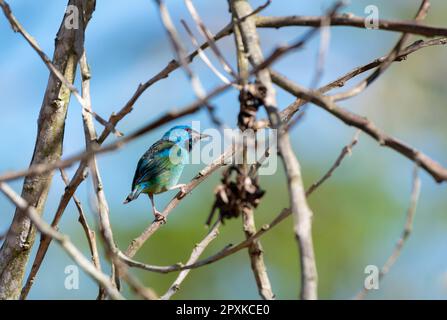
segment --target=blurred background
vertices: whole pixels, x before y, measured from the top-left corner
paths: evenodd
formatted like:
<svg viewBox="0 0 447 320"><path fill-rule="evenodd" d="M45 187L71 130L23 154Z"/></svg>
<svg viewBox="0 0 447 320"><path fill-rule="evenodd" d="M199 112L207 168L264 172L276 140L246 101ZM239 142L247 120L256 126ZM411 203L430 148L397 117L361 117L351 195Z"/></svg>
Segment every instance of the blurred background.
<svg viewBox="0 0 447 320"><path fill-rule="evenodd" d="M366 265L382 266L401 234L410 198L413 164L401 155L382 147L365 135L361 135L359 143L330 180L309 199L314 215L313 231L319 277L319 295L325 299L351 299L363 286ZM140 82L144 82L164 67L174 57L153 0L132 0L124 6L120 1L99 1L86 33L86 48L92 73L91 82L93 109L106 119L125 104ZM447 48L438 46L420 50L403 62L396 63L366 91L340 105L368 117L387 132L422 150L445 166L447 162L447 89L445 80ZM0 16L0 101L2 109L0 120L0 172L26 168L31 160L35 139L37 119L48 77L48 70L28 44L10 29L5 17ZM421 172L422 191L414 223L414 230L396 264L380 284L380 289L369 294L367 298L388 299L447 299L447 185L437 185L427 173ZM169 128L170 124L140 138L116 152L99 156L99 164L111 211L111 220L117 244L123 250L153 219L148 199L144 196L126 206L121 203L128 194L137 161L147 148ZM207 233L204 225L213 201L213 191L220 178L219 172L201 185L172 212L168 221L145 245L135 258L151 264L165 265L186 261L193 247ZM355 131L319 108L311 106L303 122L292 129L291 138L302 167L306 185L313 183L331 166L343 146L349 142ZM259 299L246 250L213 264L192 271L174 298L203 299ZM398 33L341 27L333 27L321 85L353 69L387 53L399 37ZM274 292L279 299L294 299L298 297L299 275L298 251L293 233L292 220L288 219L262 238L267 266ZM149 88L137 102L134 111L119 123L119 130L127 134L173 108L179 108L195 100L190 84L182 71L178 69L166 79ZM53 242L29 296L33 299L94 299L97 293L95 282L82 272L79 290L64 289L65 267L73 263L59 246ZM15 15L48 55L52 55L56 35L67 1L40 1L14 0L9 2ZM320 37L316 37L303 48L276 63L273 67L302 85L309 86L314 75ZM257 226L270 222L288 203L286 182L280 162L277 175L261 177L261 184L267 192L256 212ZM355 0L341 11L365 17L365 7L372 4L379 8L380 19L411 19L419 6L419 0L374 1ZM289 1L274 0L262 15L321 15L334 1ZM64 147L64 158L84 149L81 109L76 100L72 99L66 124ZM194 4L209 28L215 33L230 21L227 1L194 0ZM277 45L290 42L309 30L304 27L291 27L278 30L259 29L262 45L267 55ZM88 255L88 247L79 223L75 206L70 202L62 220L60 230L65 233ZM241 219L225 222L219 236L205 252L204 258L230 243L236 243L244 238ZM231 127L235 128L238 109L237 91L231 90L213 100L219 116ZM159 294L163 294L177 275L142 272L134 270L135 274ZM180 24L180 18L194 25L182 1L169 0L167 4L189 50L194 49ZM45 219L51 221L65 186L56 172L44 214ZM445 27L447 3L441 0L433 0L426 24ZM217 86L220 80L197 58L192 65L207 89ZM96 223L91 204L92 187L89 179L77 191L92 225ZM0 234L6 231L14 213L13 207L3 195L0 199ZM235 68L234 38L228 36L217 44ZM213 127L206 113L202 111L172 124L186 124L199 119L202 128ZM293 97L278 88L278 104L282 109L294 101ZM188 182L204 165L190 165L180 181ZM173 196L172 192L155 197L160 210ZM20 193L22 180L10 184ZM253 1L252 6L257 7L266 1ZM72 175L77 165L67 171ZM414 42L422 37L412 36Z"/></svg>

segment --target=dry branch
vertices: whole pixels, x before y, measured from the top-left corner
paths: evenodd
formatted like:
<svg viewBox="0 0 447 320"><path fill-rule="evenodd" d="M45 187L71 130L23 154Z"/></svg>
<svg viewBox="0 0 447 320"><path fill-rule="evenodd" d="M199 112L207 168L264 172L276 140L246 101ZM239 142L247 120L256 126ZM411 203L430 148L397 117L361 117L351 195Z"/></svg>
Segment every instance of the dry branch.
<svg viewBox="0 0 447 320"><path fill-rule="evenodd" d="M70 80L66 78L64 74L55 66L47 55L43 51L40 47L36 40L25 30L12 13L7 3L1 0L0 5L9 21L13 30L21 34L28 43L36 52L42 60L52 74L67 88L73 94L80 104L83 110L87 111L86 102L77 89ZM114 127L109 125L109 123L96 113L90 111L96 120L104 126L112 130L117 136L121 136L122 134L116 131ZM82 54L82 52L78 52L78 54ZM94 0L92 5L94 6ZM78 50L80 48L75 48Z"/></svg>
<svg viewBox="0 0 447 320"><path fill-rule="evenodd" d="M346 155L351 154L352 150L353 147L358 143L359 135L362 132L359 130L355 133L354 137L351 142L342 149L342 151L339 156L336 160L334 164L324 176L319 180L312 184L306 192L306 197L310 194L328 179L332 176L333 173L341 164Z"/></svg>
<svg viewBox="0 0 447 320"><path fill-rule="evenodd" d="M247 91L249 68L249 62L247 57L247 53L242 36L242 32L239 23L249 18L251 14L248 14L241 20L234 10L234 6L230 5L233 15L235 45L237 52L237 56L239 76L242 81L242 87L239 94L240 108L238 119L238 127L243 131L247 129L252 129L255 120L258 107L252 105L246 100L250 100ZM257 175L249 175L250 169L247 163L247 145L244 143L242 152L244 163L239 166L239 172L236 179L238 188L240 191L240 205L238 209L242 214L243 227L246 238L249 238L256 233L256 228L254 214L254 203L248 201L248 189L252 188L257 189L253 183ZM271 300L275 298L264 260L264 253L262 245L259 240L254 240L248 248L248 252L250 259L251 267L257 286L259 294L264 300ZM252 140L246 143L253 143Z"/></svg>
<svg viewBox="0 0 447 320"><path fill-rule="evenodd" d="M215 38L205 25L200 17L191 0L184 0L185 4L193 19L198 29L201 33L206 39L208 45L224 69L224 70L235 78L238 78L235 72L225 58L217 46L215 42Z"/></svg>
<svg viewBox="0 0 447 320"><path fill-rule="evenodd" d="M64 133L65 120L70 97L70 90L51 72L40 111L35 148L30 166L54 164L59 161L62 151L62 144ZM0 298L15 299L19 297L26 266L35 237L35 230L25 212L17 208L8 236L0 249ZM64 25L65 15L59 29L52 64L71 84L74 80L77 62L82 54L79 50L83 48L84 34L87 24L90 19L95 7L95 0L71 0L67 3L80 8L80 18L79 29L66 29ZM37 214L42 215L53 174L50 170L33 176L27 176L23 184L22 197L29 204L34 207ZM1 0L0 4L7 17L12 17L10 9L5 2Z"/></svg>
<svg viewBox="0 0 447 320"><path fill-rule="evenodd" d="M196 244L186 264L188 265L196 262L209 244L217 237L219 233L220 221L217 221L214 225L210 230L206 236L200 243ZM160 298L163 300L169 300L180 288L181 283L183 282L191 270L187 269L180 272L180 273L174 282L170 287L166 293Z"/></svg>
<svg viewBox="0 0 447 320"><path fill-rule="evenodd" d="M203 107L203 100L208 100L222 93L230 87L230 84L224 84L215 88L202 99L197 100L182 109L170 111L161 116L157 119L138 129L118 140L105 146L101 146L97 144L90 150L84 151L62 160L57 160L52 163L40 163L31 166L27 169L6 173L0 176L0 182L4 182L17 179L26 176L34 176L53 171L54 170L67 168L73 165L74 163L91 159L95 155L102 154L117 150L126 144L167 123L198 111Z"/></svg>
<svg viewBox="0 0 447 320"><path fill-rule="evenodd" d="M123 299L123 298L113 285L108 277L97 269L88 259L84 257L77 247L71 242L67 236L60 233L54 229L43 220L37 210L11 189L7 184L0 182L0 189L16 207L20 209L32 222L39 231L56 240L60 245L75 262L88 274L97 282L106 289L111 298L116 299Z"/></svg>
<svg viewBox="0 0 447 320"><path fill-rule="evenodd" d="M311 231L311 226L312 212L309 207L306 200L302 179L300 165L292 150L287 131L283 131L281 121L278 114L274 89L272 83L269 71L264 68L286 52L296 48L299 42L291 46L284 48L280 48L266 59L264 59L256 29L255 21L253 17L249 17L239 23L239 26L245 49L248 54L249 60L258 70L256 75L258 81L262 84L266 91L263 100L272 128L279 129L278 144L278 148L287 176L291 209L294 217L294 228L300 250L301 272L301 299L317 299L317 273L314 254ZM244 0L235 0L231 2L233 14L238 18L245 17L253 11L249 3Z"/></svg>
<svg viewBox="0 0 447 320"><path fill-rule="evenodd" d="M410 203L407 213L406 220L401 236L397 242L391 255L390 255L381 269L379 273L379 283L395 263L400 255L403 248L406 242L412 231L413 227L413 222L420 193L421 185L421 181L419 177L419 167L416 163L413 173L412 189ZM367 296L368 291L364 285L362 290L357 294L355 298L359 300L363 299Z"/></svg>
<svg viewBox="0 0 447 320"><path fill-rule="evenodd" d="M447 36L447 28L443 28L424 25L413 21L398 21L379 19L378 22L378 30L385 31L401 32L430 37L443 36ZM316 27L320 26L325 17L318 16L298 16L256 16L256 24L258 28L279 28L297 26L309 26ZM370 30L374 33L375 29L368 28L364 17L358 17L348 14L343 14L341 15L336 15L331 18L330 25L335 26L355 27Z"/></svg>
<svg viewBox="0 0 447 320"><path fill-rule="evenodd" d="M73 194L73 201L74 201L79 214L78 220L81 225L83 229L89 246L90 252L92 257L91 258L94 265L98 270L102 272L101 263L99 256L96 239L96 235L89 225L81 203L79 199ZM100 284L97 299L100 300L104 298L105 294L105 290ZM68 176L66 174L64 170L61 170L61 176L66 186L68 186L69 182ZM23 289L22 294L23 296Z"/></svg>
<svg viewBox="0 0 447 320"><path fill-rule="evenodd" d="M408 39L410 35L409 33L403 33L400 37L396 44L389 53L383 60L373 73L353 87L345 92L338 93L330 97L334 102L337 101L347 99L355 96L359 94L363 91L369 86L384 73L400 53L401 50L405 43ZM421 4L416 14L414 19L416 23L420 22L425 18L429 8L430 4L428 0L422 0Z"/></svg>
<svg viewBox="0 0 447 320"><path fill-rule="evenodd" d="M118 288L118 279L115 274L121 274L133 290L144 298L151 300L156 298L155 293L150 289L144 287L131 276L127 271L127 267L118 257L119 250L114 241L112 229L109 216L110 212L100 173L98 164L95 155L89 159L89 164L93 187L95 191L96 205L100 230L107 256L111 261L111 265L112 273L111 280L114 287ZM93 146L97 144L96 140L97 136L92 117L92 113L90 89L90 78L91 76L86 54L84 49L84 53L81 58L80 63L82 78L82 87L83 97L86 102L86 110L82 113L86 147L88 151L92 150ZM99 298L106 298L100 295Z"/></svg>
<svg viewBox="0 0 447 320"><path fill-rule="evenodd" d="M385 146L394 150L411 160L417 163L439 183L447 181L447 169L420 151L389 135L380 129L372 122L366 118L349 111L338 106L329 98L324 96L317 91L308 90L300 86L276 72L273 77L275 83L282 88L300 99L311 102L327 111L348 125L360 129L374 139L378 141L381 146Z"/></svg>

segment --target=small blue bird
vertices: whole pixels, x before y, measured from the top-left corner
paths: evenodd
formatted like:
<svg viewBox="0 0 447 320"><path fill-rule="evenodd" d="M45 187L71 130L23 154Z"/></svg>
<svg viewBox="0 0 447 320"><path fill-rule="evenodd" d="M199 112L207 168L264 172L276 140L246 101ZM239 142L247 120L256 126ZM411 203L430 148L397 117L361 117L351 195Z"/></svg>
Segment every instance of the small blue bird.
<svg viewBox="0 0 447 320"><path fill-rule="evenodd" d="M185 125L179 125L172 128L165 133L162 138L153 144L144 154L139 160L133 180L132 185L132 190L124 202L124 204L136 199L142 193L146 193L149 197L151 201L153 213L157 221L165 221L165 217L156 208L154 202L153 195L157 194L170 190L179 189L184 193L185 184L178 184L179 179L185 166L188 162L189 153L192 149L195 143L202 139L210 137L208 135L200 133Z"/></svg>

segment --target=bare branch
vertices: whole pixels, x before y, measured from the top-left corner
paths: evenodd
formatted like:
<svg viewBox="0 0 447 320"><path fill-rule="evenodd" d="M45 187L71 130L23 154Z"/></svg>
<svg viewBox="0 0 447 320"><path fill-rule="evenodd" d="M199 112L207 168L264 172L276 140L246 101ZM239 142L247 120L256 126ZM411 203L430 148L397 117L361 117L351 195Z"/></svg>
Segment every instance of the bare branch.
<svg viewBox="0 0 447 320"><path fill-rule="evenodd" d="M34 282L35 278L48 250L48 248L52 240L52 238L44 234L41 234L38 249L25 285L22 290L20 298L25 300ZM74 195L76 189L75 185L80 181L84 180L86 176L84 172L77 173L76 171L75 178L78 174L79 179L73 178L70 182L65 189L64 195L61 198L60 203L57 209L51 224L52 227L56 229L65 209L68 204L70 200Z"/></svg>
<svg viewBox="0 0 447 320"><path fill-rule="evenodd" d="M191 0L184 0L185 4L193 19L198 27L198 29L201 33L206 39L208 45L215 55L223 67L225 71L231 75L235 78L237 78L236 74L230 65L226 60L223 55L220 51L215 42L215 38L212 33L208 30L200 17Z"/></svg>
<svg viewBox="0 0 447 320"><path fill-rule="evenodd" d="M259 70L263 70L265 69L287 53L289 53L300 48L317 33L319 29L323 25L319 25L318 28L312 28L301 37L290 44L279 46L265 59L259 59L259 63L255 64L251 61L257 68ZM331 8L327 14L325 19L331 20L335 14L343 4L340 0Z"/></svg>
<svg viewBox="0 0 447 320"><path fill-rule="evenodd" d="M379 273L379 282L386 275L397 260L401 253L402 249L411 233L413 228L413 222L420 193L421 183L418 172L419 167L416 163L413 173L413 179L411 197L410 201L410 205L407 212L406 222L401 236L396 244L394 249L392 253L388 258ZM368 291L365 287L354 297L360 300L365 298Z"/></svg>
<svg viewBox="0 0 447 320"><path fill-rule="evenodd" d="M429 37L443 36L447 36L447 29L443 28L424 25L413 21L397 21L381 19L378 22L378 30L385 31L402 32ZM297 26L308 26L317 27L321 24L324 17L318 16L298 16L256 16L256 24L258 28L279 28ZM340 15L336 15L331 18L331 26L347 26L366 29L368 25L365 20L365 17L357 17L350 14L342 14ZM370 30L374 32L374 29L367 29Z"/></svg>
<svg viewBox="0 0 447 320"><path fill-rule="evenodd" d="M197 75L193 72L188 63L186 59L186 52L181 42L180 38L174 25L172 21L167 8L164 1L158 0L154 0L158 5L159 10L161 19L171 41L172 46L178 60L185 71L190 80L193 89L196 95L200 99L204 99L205 95L205 91ZM206 100L202 100L204 104L207 104Z"/></svg>
<svg viewBox="0 0 447 320"><path fill-rule="evenodd" d="M102 272L101 264L98 251L96 240L96 236L95 232L91 229L89 225L81 203L79 199L73 194L73 201L74 201L79 214L78 220L82 227L86 236L92 258L93 263L98 270ZM61 176L66 186L68 186L69 182L68 176L66 174L64 170L60 170L61 172ZM105 289L101 286L99 286L99 290L97 300L102 300L105 294ZM22 292L23 295L23 289Z"/></svg>
<svg viewBox="0 0 447 320"><path fill-rule="evenodd" d="M375 68L381 64L386 57L386 56L376 59L364 65L355 68L346 74L327 84L319 88L317 91L322 94L326 93L336 88L343 87L350 80L363 73ZM421 40L416 41L401 51L394 61L400 62L406 60L409 55L421 49L433 46L443 45L447 45L447 38L437 38L425 41ZM302 99L298 99L279 113L283 122L289 122L292 117L307 101ZM276 82L282 82L281 78L286 78L274 70L270 70L271 76L274 83L279 84ZM258 120L256 126L257 129L269 127L268 120Z"/></svg>
<svg viewBox="0 0 447 320"><path fill-rule="evenodd" d="M247 51L250 62L255 66L257 79L262 84L266 91L263 100L264 105L268 114L271 127L279 130L278 144L279 152L283 162L287 177L290 197L291 209L293 213L295 226L294 225L295 232L300 250L301 272L301 299L317 299L317 273L312 240L311 229L312 212L309 207L306 200L302 179L300 165L292 150L287 131L283 129L280 117L277 110L275 94L269 71L265 68L287 52L294 50L300 47L309 39L313 36L317 29L312 29L302 38L290 45L277 48L268 58L264 59L256 29L255 19L249 17L245 21L239 22L239 26L246 51ZM246 16L253 11L248 2L244 0L232 0L231 5L233 14L239 18ZM328 16L332 16L338 9L342 3L337 3L330 11Z"/></svg>
<svg viewBox="0 0 447 320"><path fill-rule="evenodd" d="M30 167L39 166L50 166L59 161L62 151L62 144L64 136L64 126L70 98L70 90L58 78L52 71L49 78L39 115L35 147ZM35 229L26 214L17 208L7 237L0 250L0 298L15 299L19 297L23 279L25 275L25 269L35 238ZM82 52L85 30L95 8L95 0L69 0L68 5L79 7L79 28L66 29L64 23L68 13L65 14L59 28L52 62L56 69L60 71L69 82L73 83L75 76L76 66ZM27 176L23 184L22 197L35 208L38 213L42 214L52 180L53 173L49 170L33 176ZM18 28L17 20L13 18L9 6L2 0L0 2L3 11L15 28L26 34L23 29ZM31 37L26 38L34 45ZM27 170L23 170L24 175L28 174Z"/></svg>
<svg viewBox="0 0 447 320"><path fill-rule="evenodd" d="M329 83L317 90L321 93L325 93L335 88L342 87L351 79L363 73L379 66L385 60L387 56L383 56L367 64L358 67L354 69L345 75ZM427 41L420 40L416 41L399 52L399 54L395 57L394 62L398 62L406 60L407 56L421 49L428 47L434 46L443 45L447 44L447 38L435 38L437 39L425 40Z"/></svg>
<svg viewBox="0 0 447 320"><path fill-rule="evenodd" d="M358 115L345 109L339 107L329 98L322 95L318 92L309 90L302 87L275 72L273 79L276 84L285 90L299 98L311 102L327 111L342 121L346 124L357 128L368 134L369 136L378 141L381 146L385 146L403 155L409 159L417 163L439 183L447 181L447 169L420 151L412 147L389 135L380 129L376 127L376 125L366 118Z"/></svg>
<svg viewBox="0 0 447 320"><path fill-rule="evenodd" d="M80 65L82 80L82 94L85 106L82 112L84 123L89 122L88 126L84 126L86 148L90 151L90 143L96 139L96 134L91 116L90 79L91 75L86 58L85 50L84 50L80 60ZM77 187L74 183L80 183L85 179L87 172L81 169L76 172L75 177L68 183L67 178L62 168L61 171L62 177L67 186L64 194L62 197L52 223L52 227L56 228L71 197L73 197L74 200L79 209L78 203L74 194ZM44 259L52 239L53 238L43 235L42 235L40 240L39 247L26 283L21 293L21 299L25 299L29 292L39 269ZM83 225L83 226L89 240L91 236L95 237L95 233ZM97 258L96 263L94 259L95 266L99 267L99 258ZM81 214L79 222L86 221ZM100 288L100 297L103 292L102 288ZM90 247L92 250L93 245L89 242ZM94 257L96 255L92 253ZM96 247L96 242L94 246Z"/></svg>
<svg viewBox="0 0 447 320"><path fill-rule="evenodd" d="M219 79L223 82L229 85L230 81L230 80L223 75L212 63L202 49L201 49L199 44L193 33L189 27L185 20L181 20L181 22L189 36L190 36L192 42L198 52L199 56L202 60Z"/></svg>
<svg viewBox="0 0 447 320"><path fill-rule="evenodd" d="M110 281L108 277L97 269L73 244L66 235L64 235L55 230L42 219L36 209L27 202L10 188L7 184L0 182L0 190L7 196L10 201L27 215L39 231L56 240L59 244L78 265L99 284L104 287L111 298L116 299L123 299L123 298Z"/></svg>
<svg viewBox="0 0 447 320"><path fill-rule="evenodd" d="M141 95L151 86L159 81L168 77L170 73L178 69L182 65L176 60L171 60L167 65L167 66L154 76L143 84L140 84L132 96L119 112L111 115L109 121L112 125L116 126L119 121L121 120L133 110L133 106ZM230 23L222 29L213 37L213 41L216 41L232 33L232 27ZM102 144L110 133L110 132L106 127L98 139L99 144ZM189 64L199 54L199 50L195 50L185 58ZM200 50L204 50L209 46L207 41L200 46ZM168 120L171 121L176 118Z"/></svg>
<svg viewBox="0 0 447 320"><path fill-rule="evenodd" d="M239 75L242 80L243 87L241 88L239 96L240 104L240 109L238 117L238 125L241 130L252 129L256 116L257 108L254 109L247 100L251 100L247 92L249 69L249 62L247 57L247 53L242 36L240 24L235 24L234 27L234 36L237 53L238 69ZM249 175L250 168L247 162L247 146L244 142L243 147L243 164L239 166L239 171L236 179L241 199L239 209L242 214L243 227L246 238L249 238L256 233L256 228L254 216L254 204L247 200L248 196L247 189L254 187L253 180L256 179L255 170L252 176ZM250 259L252 271L257 285L258 291L261 297L266 300L271 300L275 298L264 260L264 255L262 245L259 240L254 240L248 248L248 252ZM233 22L238 23L238 17L233 10ZM249 13L246 18L250 17Z"/></svg>
<svg viewBox="0 0 447 320"><path fill-rule="evenodd" d="M351 89L350 89L345 92L338 93L330 97L334 102L337 101L347 99L355 96L359 94L363 91L377 79L380 75L384 73L400 53L401 49L405 43L408 39L410 35L409 33L403 33L399 39L396 44L390 52L381 63L374 72L365 79L361 81ZM426 15L430 5L429 0L422 0L421 4L415 16L415 22L419 22L424 19Z"/></svg>
<svg viewBox="0 0 447 320"><path fill-rule="evenodd" d="M262 11L266 8L271 4L272 0L267 0L266 2L255 9L250 13L245 16L242 17L238 19L237 23L241 22L250 17L256 15Z"/></svg>
<svg viewBox="0 0 447 320"><path fill-rule="evenodd" d="M94 156L89 159L88 165L90 169L93 187L95 191L96 201L99 220L100 231L104 241L107 255L111 258L112 264L112 282L116 288L115 278L113 274L116 268L113 255L116 246L113 240L113 236L111 226L109 219L109 208L102 182L96 157ZM92 106L90 90L90 82L91 74L87 59L86 51L84 50L83 54L80 60L80 64L82 79L82 94L86 104L85 112L84 109L82 113L84 131L86 147L87 151L92 150L96 140L97 136L92 117L91 116Z"/></svg>
<svg viewBox="0 0 447 320"><path fill-rule="evenodd" d="M98 164L95 155L89 161L89 166L91 173L93 187L95 191L97 210L99 217L99 225L102 238L104 241L106 252L112 263L112 273L111 278L114 286L118 288L118 278L118 274L122 276L136 293L142 296L143 298L152 300L156 297L155 293L150 289L144 287L131 276L127 271L127 267L118 257L119 250L114 241L110 220L109 216L110 212L100 173ZM92 150L94 145L97 144L96 139L97 136L91 113L87 111L91 110L90 85L90 78L91 76L86 54L84 49L83 55L80 61L83 83L82 81L83 96L86 101L86 111L82 113L84 130L87 150Z"/></svg>
<svg viewBox="0 0 447 320"><path fill-rule="evenodd" d="M357 130L351 142L346 146L342 149L342 151L331 168L329 170L321 179L317 181L313 184L310 187L306 192L307 197L310 194L328 179L332 176L333 172L339 167L343 160L346 156L351 154L352 150L353 147L357 144L359 136L361 132L360 130Z"/></svg>
<svg viewBox="0 0 447 320"><path fill-rule="evenodd" d="M21 300L25 300L27 297L31 288L34 283L37 273L44 259L50 244L53 238L45 234L42 234L40 240L39 246L31 269L26 282L21 292L20 297ZM92 261L95 267L101 272L102 272L96 241L96 236L94 231L89 226L80 201L73 193L73 201L74 201L79 214L79 218L78 220L82 226L86 236L92 257ZM62 215L57 212L51 224L52 228L56 229L59 221ZM69 187L69 183L68 178L64 170L61 170L61 176L66 186ZM98 297L104 295L104 288L100 285Z"/></svg>
<svg viewBox="0 0 447 320"><path fill-rule="evenodd" d="M40 57L49 70L51 72L69 89L78 101L85 112L86 109L86 102L80 94L78 90L58 69L51 61L50 59L42 50L35 39L25 30L12 13L8 4L4 0L0 0L0 5L2 8L5 15L9 21L13 30L20 33L24 38L36 52ZM105 120L97 114L90 111L93 116L98 122L104 126L109 128L114 133L118 136L122 136L122 133L119 132Z"/></svg>
<svg viewBox="0 0 447 320"><path fill-rule="evenodd" d="M217 237L219 233L220 221L217 221L214 225L210 230L206 236L200 243L196 244L192 252L190 257L187 262L187 265L195 263L199 258L209 244ZM160 298L163 300L169 300L180 288L181 283L183 282L191 270L192 269L188 269L180 272L179 276L176 279L165 294Z"/></svg>
<svg viewBox="0 0 447 320"><path fill-rule="evenodd" d="M207 100L220 94L232 86L225 84L214 88L204 99L200 99L177 111L173 110L168 112L157 119L116 141L105 146L100 147L96 145L91 148L93 149L82 152L63 160L59 160L52 163L44 163L32 165L27 169L14 172L6 173L0 176L0 182L3 182L17 179L26 176L33 176L51 171L56 169L67 168L79 161L84 161L89 159L95 155L106 153L116 150L128 143L134 140L160 126L174 120L196 112L203 107L203 100Z"/></svg>

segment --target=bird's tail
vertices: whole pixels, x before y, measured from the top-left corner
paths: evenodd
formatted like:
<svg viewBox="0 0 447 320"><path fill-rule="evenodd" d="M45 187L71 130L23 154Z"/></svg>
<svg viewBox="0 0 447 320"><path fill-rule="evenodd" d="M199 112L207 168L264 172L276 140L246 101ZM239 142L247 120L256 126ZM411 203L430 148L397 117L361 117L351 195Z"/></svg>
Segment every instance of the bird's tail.
<svg viewBox="0 0 447 320"><path fill-rule="evenodd" d="M124 201L123 203L125 204L137 198L139 198L138 197L142 190L137 185L127 197Z"/></svg>

